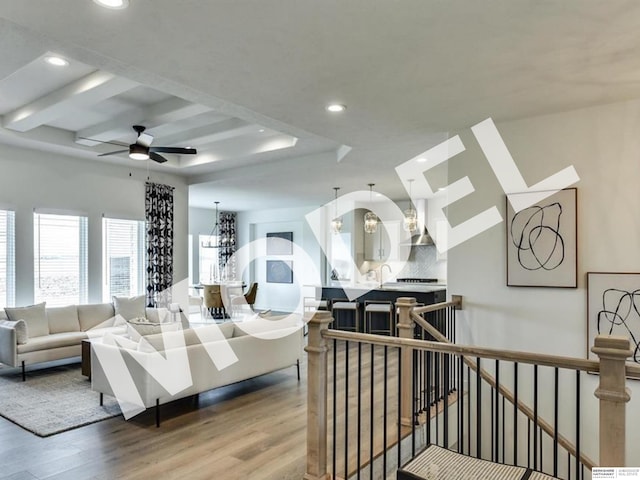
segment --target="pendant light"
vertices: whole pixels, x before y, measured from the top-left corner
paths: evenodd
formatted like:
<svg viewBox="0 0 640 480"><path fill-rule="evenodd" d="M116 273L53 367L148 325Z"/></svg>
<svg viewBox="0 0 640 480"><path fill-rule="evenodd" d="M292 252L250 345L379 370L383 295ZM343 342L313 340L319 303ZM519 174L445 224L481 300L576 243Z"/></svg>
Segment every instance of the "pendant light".
<svg viewBox="0 0 640 480"><path fill-rule="evenodd" d="M333 234L337 234L341 232L343 226L343 222L342 217L338 217L338 192L341 187L333 187L335 194L335 213L334 217L331 222L331 229Z"/></svg>
<svg viewBox="0 0 640 480"><path fill-rule="evenodd" d="M364 227L365 233L372 234L376 232L378 223L378 218L374 212L368 211L364 216ZM368 184L370 191L370 203L372 203L372 187L376 184L370 183Z"/></svg>
<svg viewBox="0 0 640 480"><path fill-rule="evenodd" d="M202 248L220 248L219 229L218 204L221 202L217 201L213 203L215 203L215 223L207 240L202 242Z"/></svg>
<svg viewBox="0 0 640 480"><path fill-rule="evenodd" d="M404 212L403 226L404 230L412 234L416 232L417 228L417 213L412 204L411 195L411 185L414 179L409 179L409 201L408 208Z"/></svg>

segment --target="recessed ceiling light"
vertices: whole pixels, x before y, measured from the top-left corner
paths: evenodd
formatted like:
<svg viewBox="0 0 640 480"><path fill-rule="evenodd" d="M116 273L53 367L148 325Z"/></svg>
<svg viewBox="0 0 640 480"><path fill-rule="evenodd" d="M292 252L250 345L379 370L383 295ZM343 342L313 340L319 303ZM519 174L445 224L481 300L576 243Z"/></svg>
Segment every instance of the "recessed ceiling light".
<svg viewBox="0 0 640 480"><path fill-rule="evenodd" d="M258 132L261 133L265 132L265 129L259 129Z"/></svg>
<svg viewBox="0 0 640 480"><path fill-rule="evenodd" d="M334 113L338 113L342 112L346 110L346 106L342 104L341 104L333 103L335 104L331 104L327 105L326 110L329 112Z"/></svg>
<svg viewBox="0 0 640 480"><path fill-rule="evenodd" d="M53 65L59 67L68 66L69 62L65 59L61 57L57 56L49 56L45 58L45 61L51 65Z"/></svg>
<svg viewBox="0 0 640 480"><path fill-rule="evenodd" d="M128 7L129 1L130 0L94 0L95 3L103 7L113 9L123 9L127 7Z"/></svg>
<svg viewBox="0 0 640 480"><path fill-rule="evenodd" d="M423 163L427 161L427 159L423 157L421 157L417 159L417 162Z"/></svg>

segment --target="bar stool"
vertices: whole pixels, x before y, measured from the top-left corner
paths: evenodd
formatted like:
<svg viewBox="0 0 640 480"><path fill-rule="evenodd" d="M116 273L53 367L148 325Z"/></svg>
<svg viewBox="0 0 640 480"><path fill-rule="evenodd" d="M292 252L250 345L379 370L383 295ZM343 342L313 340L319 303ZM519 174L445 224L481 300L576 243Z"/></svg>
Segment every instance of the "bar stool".
<svg viewBox="0 0 640 480"><path fill-rule="evenodd" d="M351 330L356 332L360 331L359 326L359 302L355 301L349 301L346 299L332 299L331 308L335 322L335 329L340 330ZM342 324L342 320L346 320L348 319L353 319L353 325ZM353 312L352 316L347 316L349 312Z"/></svg>
<svg viewBox="0 0 640 480"><path fill-rule="evenodd" d="M394 314L395 309L391 301L384 301L366 300L364 308L365 322L365 330L367 333L380 334L386 334L393 337L394 325ZM379 320L384 320L386 328L373 328L373 321L377 316Z"/></svg>
<svg viewBox="0 0 640 480"><path fill-rule="evenodd" d="M310 311L317 310L330 311L330 305L327 299L317 299L314 297L304 297L303 301L303 305L304 311Z"/></svg>

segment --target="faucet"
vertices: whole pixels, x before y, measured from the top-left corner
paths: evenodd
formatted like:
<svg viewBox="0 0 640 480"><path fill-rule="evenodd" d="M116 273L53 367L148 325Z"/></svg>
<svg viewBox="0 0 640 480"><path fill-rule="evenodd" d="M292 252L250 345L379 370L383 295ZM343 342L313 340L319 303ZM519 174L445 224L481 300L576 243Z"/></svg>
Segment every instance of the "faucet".
<svg viewBox="0 0 640 480"><path fill-rule="evenodd" d="M391 266L385 263L380 266L380 273L379 278L380 288L382 288L383 282L383 274L382 276L383 267L387 267L389 270L390 275L392 272Z"/></svg>

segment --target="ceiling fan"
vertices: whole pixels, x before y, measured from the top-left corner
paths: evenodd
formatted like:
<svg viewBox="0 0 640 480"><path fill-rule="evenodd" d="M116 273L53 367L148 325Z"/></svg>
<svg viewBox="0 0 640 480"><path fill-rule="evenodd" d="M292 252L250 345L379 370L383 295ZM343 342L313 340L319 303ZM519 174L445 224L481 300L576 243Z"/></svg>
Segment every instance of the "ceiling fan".
<svg viewBox="0 0 640 480"><path fill-rule="evenodd" d="M131 159L136 160L145 160L150 159L156 162L161 163L167 162L167 159L158 153L166 153L184 155L188 155L197 154L196 149L192 148L151 146L154 137L152 135L145 133L146 127L139 125L135 125L132 127L137 133L137 138L135 143L129 145L127 149L108 152L97 156L106 156L128 152ZM128 145L115 142L101 142L104 143L111 143L125 147Z"/></svg>

